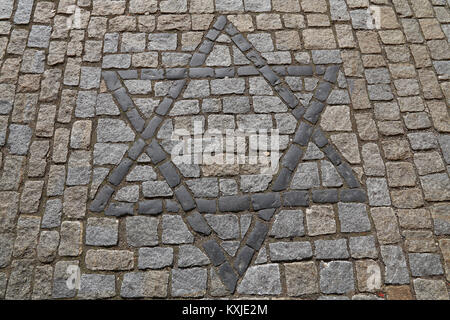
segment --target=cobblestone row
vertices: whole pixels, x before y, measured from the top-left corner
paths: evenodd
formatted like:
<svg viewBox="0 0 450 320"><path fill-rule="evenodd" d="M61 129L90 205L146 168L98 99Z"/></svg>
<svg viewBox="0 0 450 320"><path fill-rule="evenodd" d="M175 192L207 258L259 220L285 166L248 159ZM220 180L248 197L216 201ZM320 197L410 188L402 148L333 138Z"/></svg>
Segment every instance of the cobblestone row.
<svg viewBox="0 0 450 320"><path fill-rule="evenodd" d="M2 0L0 10L0 299L88 299L217 297L275 297L321 299L448 299L450 213L450 125L448 109L450 101L450 2L443 0L104 0ZM180 129L192 136L199 123L204 130L279 130L279 167L271 173L261 165L235 164L180 163L171 156L176 147L173 137ZM212 141L199 148L218 148ZM263 149L270 156L274 150Z"/></svg>

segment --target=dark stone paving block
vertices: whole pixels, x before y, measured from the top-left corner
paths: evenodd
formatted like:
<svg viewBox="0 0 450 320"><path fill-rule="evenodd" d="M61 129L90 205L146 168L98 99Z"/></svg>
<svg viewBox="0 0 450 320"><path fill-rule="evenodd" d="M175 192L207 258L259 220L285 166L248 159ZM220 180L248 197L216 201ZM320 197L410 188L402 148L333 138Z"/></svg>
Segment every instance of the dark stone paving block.
<svg viewBox="0 0 450 320"><path fill-rule="evenodd" d="M259 53L256 50L252 50L247 53L246 52L246 56L250 61L254 63L257 68L259 68L263 67L266 63L265 61Z"/></svg>
<svg viewBox="0 0 450 320"><path fill-rule="evenodd" d="M252 48L251 44L246 40L242 34L238 34L232 37L232 39L233 41L240 50L244 52Z"/></svg>
<svg viewBox="0 0 450 320"><path fill-rule="evenodd" d="M313 101L308 108L304 116L305 119L314 124L316 123L319 118L321 113L323 110L325 106L324 104L318 101Z"/></svg>
<svg viewBox="0 0 450 320"><path fill-rule="evenodd" d="M205 37L210 40L213 41L215 41L220 34L221 33L217 30L212 29L210 30L209 30Z"/></svg>
<svg viewBox="0 0 450 320"><path fill-rule="evenodd" d="M287 105L291 108L295 108L299 103L298 99L296 97L286 86L282 85L279 85L275 87L276 90Z"/></svg>
<svg viewBox="0 0 450 320"><path fill-rule="evenodd" d="M259 75L259 73L257 69L255 67L251 66L245 66L243 67L239 67L237 70L237 72L239 76L250 76Z"/></svg>
<svg viewBox="0 0 450 320"><path fill-rule="evenodd" d="M169 186L173 188L177 186L178 186L181 181L181 178L177 172L175 167L172 162L167 162L159 166L159 169L161 173L169 185Z"/></svg>
<svg viewBox="0 0 450 320"><path fill-rule="evenodd" d="M315 250L315 255L317 259L331 260L332 259L349 259L349 253L347 247L347 239L334 239L332 240L318 240L314 242Z"/></svg>
<svg viewBox="0 0 450 320"><path fill-rule="evenodd" d="M423 276L428 276L441 275L444 273L441 262L439 254L425 253L409 253L409 260L411 271L412 276L418 277Z"/></svg>
<svg viewBox="0 0 450 320"><path fill-rule="evenodd" d="M137 79L138 77L138 71L136 70L119 70L118 73L121 78L126 80L131 79Z"/></svg>
<svg viewBox="0 0 450 320"><path fill-rule="evenodd" d="M152 118L142 134L142 136L144 139L148 139L154 136L155 133L157 129L161 123L163 119L157 116L156 116Z"/></svg>
<svg viewBox="0 0 450 320"><path fill-rule="evenodd" d="M196 205L191 195L188 191L185 186L181 185L178 189L175 190L175 195L182 207L185 212L189 211L195 208L197 206Z"/></svg>
<svg viewBox="0 0 450 320"><path fill-rule="evenodd" d="M178 213L180 210L179 206L177 202L172 200L166 200L165 205L167 211L173 213Z"/></svg>
<svg viewBox="0 0 450 320"><path fill-rule="evenodd" d="M267 225L263 223L258 221L252 231L247 240L246 244L250 247L256 250L259 250L263 243L269 230Z"/></svg>
<svg viewBox="0 0 450 320"><path fill-rule="evenodd" d="M116 186L119 185L129 171L133 163L132 159L124 158L120 163L113 171L108 180L110 183Z"/></svg>
<svg viewBox="0 0 450 320"><path fill-rule="evenodd" d="M234 25L230 23L228 23L225 28L225 31L228 35L233 36L239 33L239 32L235 26L234 28Z"/></svg>
<svg viewBox="0 0 450 320"><path fill-rule="evenodd" d="M294 138L294 142L299 144L303 146L307 145L310 139L313 130L313 126L305 122L301 122L301 123L295 134Z"/></svg>
<svg viewBox="0 0 450 320"><path fill-rule="evenodd" d="M266 66L263 67L259 69L262 74L267 81L273 86L274 86L280 83L280 78L274 73L270 67L266 65Z"/></svg>
<svg viewBox="0 0 450 320"><path fill-rule="evenodd" d="M318 203L337 203L338 201L338 193L336 189L331 189L327 190L313 190L312 193L312 198L313 202Z"/></svg>
<svg viewBox="0 0 450 320"><path fill-rule="evenodd" d="M290 170L293 171L297 166L303 154L303 151L298 147L294 145L291 145L282 160L282 165L286 167Z"/></svg>
<svg viewBox="0 0 450 320"><path fill-rule="evenodd" d="M227 18L224 16L219 16L217 20L214 24L213 27L218 30L220 31L223 30L227 22Z"/></svg>
<svg viewBox="0 0 450 320"><path fill-rule="evenodd" d="M213 77L214 75L214 69L212 68L190 68L189 73L190 77L193 78L202 78Z"/></svg>
<svg viewBox="0 0 450 320"><path fill-rule="evenodd" d="M204 40L200 47L199 46L199 51L200 53L209 54L211 51L214 45L214 42L209 40Z"/></svg>
<svg viewBox="0 0 450 320"><path fill-rule="evenodd" d="M292 174L293 172L291 171L287 168L282 168L272 187L272 191L280 191L284 190L288 187L291 180Z"/></svg>
<svg viewBox="0 0 450 320"><path fill-rule="evenodd" d="M345 202L360 202L362 203L367 201L367 196L365 191L361 189L342 189L344 190L340 190L340 201Z"/></svg>
<svg viewBox="0 0 450 320"><path fill-rule="evenodd" d="M170 80L172 80L183 79L187 77L187 69L185 68L173 68L171 69L166 69L166 78Z"/></svg>
<svg viewBox="0 0 450 320"><path fill-rule="evenodd" d="M337 65L333 66L329 66L326 71L324 77L325 80L331 82L331 83L335 83L337 79L339 70L339 66Z"/></svg>
<svg viewBox="0 0 450 320"><path fill-rule="evenodd" d="M191 61L190 62L190 66L193 67L198 67L203 65L206 59L206 55L202 53L195 53L192 57Z"/></svg>
<svg viewBox="0 0 450 320"><path fill-rule="evenodd" d="M126 112L128 118L135 129L136 131L141 132L142 132L143 129L145 124L145 120L141 117L138 111L134 108Z"/></svg>
<svg viewBox="0 0 450 320"><path fill-rule="evenodd" d="M180 80L177 80L170 88L168 92L169 96L174 99L175 99L178 97L186 83L186 80L184 79Z"/></svg>
<svg viewBox="0 0 450 320"><path fill-rule="evenodd" d="M226 262L219 268L218 273L223 283L232 294L235 290L238 279L238 277L231 266L228 262Z"/></svg>
<svg viewBox="0 0 450 320"><path fill-rule="evenodd" d="M133 213L134 204L132 203L111 203L108 207L105 212L106 215L110 216L114 216L118 217L126 215L132 215Z"/></svg>
<svg viewBox="0 0 450 320"><path fill-rule="evenodd" d="M321 65L316 65L316 74L319 75L323 75L325 72L326 71L325 66Z"/></svg>
<svg viewBox="0 0 450 320"><path fill-rule="evenodd" d="M166 154L162 148L156 140L153 140L150 144L148 148L147 147L146 152L151 159L154 164L157 164L165 159L166 159Z"/></svg>
<svg viewBox="0 0 450 320"><path fill-rule="evenodd" d="M288 74L292 76L312 76L313 74L313 70L312 66L288 66L287 69Z"/></svg>
<svg viewBox="0 0 450 320"><path fill-rule="evenodd" d="M107 86L107 88L111 91L117 90L117 89L121 88L121 84L117 75L114 71L104 71L103 73L103 77Z"/></svg>
<svg viewBox="0 0 450 320"><path fill-rule="evenodd" d="M293 111L292 109L292 113L294 117L298 120L300 120L303 116L306 110L305 109L303 106L297 106Z"/></svg>
<svg viewBox="0 0 450 320"><path fill-rule="evenodd" d="M360 184L356 178L350 166L346 163L342 163L336 167L338 172L339 172L346 182L350 188L359 188Z"/></svg>
<svg viewBox="0 0 450 320"><path fill-rule="evenodd" d="M206 221L200 213L196 212L194 212L186 218L186 219L188 223L194 231L202 235L206 236L210 235L212 231Z"/></svg>
<svg viewBox="0 0 450 320"><path fill-rule="evenodd" d="M216 213L216 200L200 199L195 199L197 206L198 211L201 213Z"/></svg>
<svg viewBox="0 0 450 320"><path fill-rule="evenodd" d="M163 210L162 200L158 199L153 200L143 201L139 202L138 211L139 214L144 214L155 215L161 213Z"/></svg>
<svg viewBox="0 0 450 320"><path fill-rule="evenodd" d="M116 98L120 106L123 111L127 111L129 109L133 107L133 103L131 99L128 95L125 88L120 88L113 92L114 97Z"/></svg>
<svg viewBox="0 0 450 320"><path fill-rule="evenodd" d="M219 198L219 210L223 212L238 212L248 210L250 207L250 200L249 196L227 196Z"/></svg>
<svg viewBox="0 0 450 320"><path fill-rule="evenodd" d="M327 143L328 145L328 140L326 137L320 129L316 129L313 134L312 137L315 144L320 148L324 147Z"/></svg>
<svg viewBox="0 0 450 320"><path fill-rule="evenodd" d="M215 77L217 78L234 77L235 73L235 69L233 67L229 67L227 68L219 68L215 69Z"/></svg>
<svg viewBox="0 0 450 320"><path fill-rule="evenodd" d="M250 264L253 257L256 251L248 246L244 246L239 252L234 262L234 267L237 271L239 275L243 275L247 269Z"/></svg>
<svg viewBox="0 0 450 320"><path fill-rule="evenodd" d="M141 72L141 79L146 80L160 80L164 79L164 70L162 69L143 69Z"/></svg>
<svg viewBox="0 0 450 320"><path fill-rule="evenodd" d="M271 208L277 208L281 206L280 194L278 193L268 193L264 194L258 194L252 195L252 201L253 209L257 211L259 210Z"/></svg>
<svg viewBox="0 0 450 320"><path fill-rule="evenodd" d="M158 114L163 116L167 114L169 110L172 105L173 101L173 99L166 97L160 102L160 103L155 111Z"/></svg>
<svg viewBox="0 0 450 320"><path fill-rule="evenodd" d="M128 157L132 159L133 160L137 160L138 156L139 157L143 150L145 146L146 145L144 140L140 139L138 139L128 151Z"/></svg>
<svg viewBox="0 0 450 320"><path fill-rule="evenodd" d="M287 75L287 71L286 67L282 66L272 66L271 68L273 72L280 76L285 76Z"/></svg>
<svg viewBox="0 0 450 320"><path fill-rule="evenodd" d="M107 203L111 197L114 192L113 188L107 185L105 185L98 191L97 195L93 201L92 202L90 208L91 211L95 212L99 212L103 211L106 206Z"/></svg>
<svg viewBox="0 0 450 320"><path fill-rule="evenodd" d="M321 101L325 101L328 97L330 93L332 88L330 83L326 82L321 82L323 83L319 83L319 85L314 94L314 96L317 100Z"/></svg>
<svg viewBox="0 0 450 320"><path fill-rule="evenodd" d="M336 166L338 166L341 162L341 158L334 147L330 145L327 145L323 150L325 154L332 163Z"/></svg>
<svg viewBox="0 0 450 320"><path fill-rule="evenodd" d="M276 209L272 208L270 209L268 209L262 210L258 212L258 216L262 219L266 221L270 221L270 220L275 212Z"/></svg>
<svg viewBox="0 0 450 320"><path fill-rule="evenodd" d="M206 253L210 259L214 266L218 266L225 262L226 260L221 248L218 243L214 240L213 239L208 241L203 244L203 247Z"/></svg>
<svg viewBox="0 0 450 320"><path fill-rule="evenodd" d="M292 192L287 192L283 194L283 206L286 207L300 207L298 206L304 207L309 206L309 196L307 191L290 191Z"/></svg>

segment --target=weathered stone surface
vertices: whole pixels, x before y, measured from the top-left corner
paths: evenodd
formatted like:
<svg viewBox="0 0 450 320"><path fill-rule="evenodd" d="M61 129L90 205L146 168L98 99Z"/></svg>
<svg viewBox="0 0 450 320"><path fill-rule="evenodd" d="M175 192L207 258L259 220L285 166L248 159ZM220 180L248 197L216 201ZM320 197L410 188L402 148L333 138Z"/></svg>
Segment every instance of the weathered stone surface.
<svg viewBox="0 0 450 320"><path fill-rule="evenodd" d="M416 294L417 299L422 300L449 300L449 297L445 282L441 280L416 279L415 279L413 283Z"/></svg>
<svg viewBox="0 0 450 320"><path fill-rule="evenodd" d="M439 255L435 254L425 253L410 253L409 256L409 261L412 275L417 277L418 276L427 276L438 275L443 274L443 270Z"/></svg>
<svg viewBox="0 0 450 320"><path fill-rule="evenodd" d="M33 290L31 298L33 300L44 300L51 299L52 295L52 285L53 267L49 265L43 266L37 266L34 271L34 279Z"/></svg>
<svg viewBox="0 0 450 320"><path fill-rule="evenodd" d="M145 272L138 272L126 273L124 276L120 292L120 295L125 298L141 298L145 297L154 298L163 298L167 297L168 291L168 284L170 275L168 271L149 271Z"/></svg>
<svg viewBox="0 0 450 320"><path fill-rule="evenodd" d="M191 243L194 241L194 237L187 227L183 220L180 216L164 215L162 219L162 242L165 244L178 244Z"/></svg>
<svg viewBox="0 0 450 320"><path fill-rule="evenodd" d="M60 243L58 253L61 256L66 256L75 257L80 255L82 251L82 247L83 227L81 222L71 221L64 221L61 225L60 239Z"/></svg>
<svg viewBox="0 0 450 320"><path fill-rule="evenodd" d="M87 220L86 233L86 237L85 241L86 245L99 246L112 246L117 244L118 240L118 229L119 223L116 219L104 218L90 218Z"/></svg>
<svg viewBox="0 0 450 320"><path fill-rule="evenodd" d="M268 295L277 295L281 293L281 289L280 272L278 264L266 264L268 265L253 266L248 269L243 279L236 290L241 294Z"/></svg>
<svg viewBox="0 0 450 320"><path fill-rule="evenodd" d="M378 290L380 290L382 285L381 272L379 265L375 261L371 260L360 260L355 262L358 287L361 292L375 292Z"/></svg>
<svg viewBox="0 0 450 320"><path fill-rule="evenodd" d="M404 254L401 247L395 246L389 245L391 246L381 246L381 253L385 267L385 284L407 284L410 282L409 275Z"/></svg>
<svg viewBox="0 0 450 320"><path fill-rule="evenodd" d="M98 250L88 250L86 254L85 263L86 261L86 267L91 270L119 271L120 270L131 270L134 265L134 255L132 251L120 250L110 250L100 249Z"/></svg>
<svg viewBox="0 0 450 320"><path fill-rule="evenodd" d="M351 237L349 241L349 245L351 254L353 258L376 258L378 255L377 250L375 244L375 238L372 236L361 236L357 237Z"/></svg>
<svg viewBox="0 0 450 320"><path fill-rule="evenodd" d="M367 208L365 204L348 203L338 203L338 208L339 218L341 225L341 232L359 232L368 231L372 228L368 217Z"/></svg>
<svg viewBox="0 0 450 320"><path fill-rule="evenodd" d="M137 216L135 217L129 217L126 219L126 223L127 243L132 246L136 247L147 246L153 246L159 243L158 231L159 219L152 217Z"/></svg>
<svg viewBox="0 0 450 320"><path fill-rule="evenodd" d="M347 248L347 241L344 239L339 239L337 240L318 240L314 242L315 248L315 256L319 259L344 259L350 257Z"/></svg>
<svg viewBox="0 0 450 320"><path fill-rule="evenodd" d="M208 265L210 263L210 259L198 248L192 245L183 245L179 247L178 262L178 267L182 268Z"/></svg>
<svg viewBox="0 0 450 320"><path fill-rule="evenodd" d="M421 184L423 189L426 200L433 201L444 201L450 199L450 180L447 174L443 173L433 174L427 175L420 177Z"/></svg>
<svg viewBox="0 0 450 320"><path fill-rule="evenodd" d="M60 238L58 231L42 231L40 235L39 242L36 250L39 261L46 263L52 262L56 256Z"/></svg>
<svg viewBox="0 0 450 320"><path fill-rule="evenodd" d="M275 220L271 229L269 235L278 238L285 238L298 236L302 236L305 234L303 222L303 210L282 210L275 216Z"/></svg>
<svg viewBox="0 0 450 320"><path fill-rule="evenodd" d="M390 300L413 300L413 298L410 287L408 286L388 286L386 287L387 299Z"/></svg>
<svg viewBox="0 0 450 320"><path fill-rule="evenodd" d="M173 248L160 248L156 247L154 248L143 248L139 249L138 268L141 269L161 269L167 266L171 266L173 262Z"/></svg>
<svg viewBox="0 0 450 320"><path fill-rule="evenodd" d="M290 243L286 242L277 242L269 244L270 257L273 262L282 261L293 261L300 260L308 258L312 256L312 249L310 243L306 242L294 242Z"/></svg>
<svg viewBox="0 0 450 320"><path fill-rule="evenodd" d="M12 268L11 274L10 274L7 288L5 296L5 299L10 300L23 300L30 299L33 273L34 266L33 265L33 260L24 259L22 260L15 260L12 264L11 268Z"/></svg>
<svg viewBox="0 0 450 320"><path fill-rule="evenodd" d="M31 216L21 215L17 221L16 238L14 243L13 256L15 258L34 258L36 255L36 247L38 239L39 231L40 219L39 217Z"/></svg>
<svg viewBox="0 0 450 320"><path fill-rule="evenodd" d="M299 262L295 263L284 264L286 279L287 291L288 295L294 297L298 296L318 293L318 273L317 268L314 262Z"/></svg>
<svg viewBox="0 0 450 320"><path fill-rule="evenodd" d="M341 294L348 293L354 291L355 283L354 279L352 263L350 262L336 261L332 261L328 263L322 263L320 267L320 289L322 293L328 293L326 294L334 293Z"/></svg>
<svg viewBox="0 0 450 320"><path fill-rule="evenodd" d="M207 270L202 268L192 268L190 269L174 269L172 272L172 285L171 292L174 297L200 297L206 294L207 282Z"/></svg>
<svg viewBox="0 0 450 320"><path fill-rule="evenodd" d="M78 297L82 299L98 299L111 298L116 295L115 288L116 290L115 279L114 275L88 274L82 274L80 281L80 289L78 293Z"/></svg>
<svg viewBox="0 0 450 320"><path fill-rule="evenodd" d="M210 226L217 234L222 240L229 240L238 238L239 234L239 226L238 217L234 215L230 214L222 215L217 215L209 214L204 216L206 220Z"/></svg>
<svg viewBox="0 0 450 320"><path fill-rule="evenodd" d="M325 234L331 234L336 232L336 225L334 208L329 205L324 205L322 206L312 206L306 209L306 220L308 232L308 235L313 236Z"/></svg>
<svg viewBox="0 0 450 320"><path fill-rule="evenodd" d="M374 222L377 233L378 241L382 244L389 244L396 243L401 240L399 229L396 216L392 208L383 207L381 208L371 208L371 216Z"/></svg>

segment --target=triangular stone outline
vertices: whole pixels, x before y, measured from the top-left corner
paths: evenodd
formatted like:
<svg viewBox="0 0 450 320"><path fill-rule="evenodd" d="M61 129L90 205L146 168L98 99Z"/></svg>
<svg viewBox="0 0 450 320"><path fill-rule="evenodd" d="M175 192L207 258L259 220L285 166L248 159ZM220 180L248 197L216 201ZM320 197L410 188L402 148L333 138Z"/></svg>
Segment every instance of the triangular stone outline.
<svg viewBox="0 0 450 320"><path fill-rule="evenodd" d="M325 102L331 90L331 84L336 82L339 69L338 65L328 66L324 76L325 81L320 81L307 109L299 105L299 101L287 86L282 84L278 76L253 47L225 16L220 16L206 35L204 40L192 57L189 65L195 68L202 65L211 51L219 34L225 31L239 49L256 67L247 66L238 68L252 76L255 70L264 77L287 105L292 109L292 113L300 123L293 141L305 147L312 138L333 164L342 166L342 171L338 171L351 188L360 188L359 183L349 165L345 163L323 134L320 129L313 130L321 113L325 106ZM121 113L125 113L130 123L141 134L119 164L109 175L108 182L115 186L119 185L133 164L143 152L144 148L167 182L174 191L176 198L186 213L194 210L197 206L180 176L174 176L170 172L177 172L171 161L164 162L166 157L162 148L153 138L163 120L160 116L166 115L186 84L187 69L175 68L167 79L175 80L167 96L163 99L145 128L145 121L134 107L134 104L114 71L103 71L103 77L109 90L112 91L121 108ZM213 265L218 268L218 275L231 293L235 291L238 280L243 277L254 255L260 248L268 235L268 228L265 222L270 221L281 204L278 193L261 194L262 203L253 207L259 218L254 227L242 240L235 258L229 257L233 262L234 269L224 255L224 251L214 239L206 241L203 246ZM113 188L103 181L90 207L91 212L102 212L114 192ZM191 228L201 235L208 236L213 232L200 213L195 211L185 218ZM284 164L277 177L272 180L272 192L285 191L294 172ZM292 66L287 68L290 75L300 75L304 72L309 72L308 67ZM124 208L114 208L110 214L119 215L130 213ZM301 162L302 156L297 154L293 161L297 165ZM287 157L294 144L284 153L283 159ZM359 198L366 198L363 190L357 194ZM143 139L153 139L148 145ZM360 199L352 201L364 202ZM285 175L289 170L291 175Z"/></svg>

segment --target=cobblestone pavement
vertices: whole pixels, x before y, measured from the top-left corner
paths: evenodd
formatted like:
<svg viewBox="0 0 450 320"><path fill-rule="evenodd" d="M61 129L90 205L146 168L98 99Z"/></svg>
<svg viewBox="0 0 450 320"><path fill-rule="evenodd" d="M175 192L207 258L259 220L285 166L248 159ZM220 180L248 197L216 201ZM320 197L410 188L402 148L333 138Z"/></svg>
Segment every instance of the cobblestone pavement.
<svg viewBox="0 0 450 320"><path fill-rule="evenodd" d="M450 263L450 122L448 108L450 101L450 12L447 0L0 0L0 299L243 298L314 299L449 299ZM176 147L172 137L180 128L193 135L196 122L209 129L279 130L280 162L274 175L253 164L180 163L170 157Z"/></svg>

